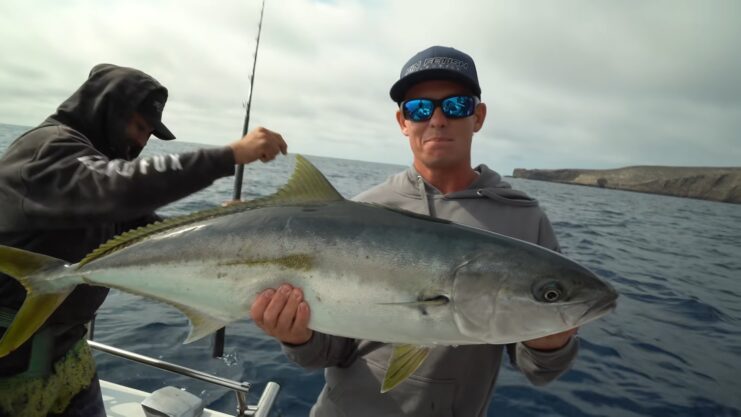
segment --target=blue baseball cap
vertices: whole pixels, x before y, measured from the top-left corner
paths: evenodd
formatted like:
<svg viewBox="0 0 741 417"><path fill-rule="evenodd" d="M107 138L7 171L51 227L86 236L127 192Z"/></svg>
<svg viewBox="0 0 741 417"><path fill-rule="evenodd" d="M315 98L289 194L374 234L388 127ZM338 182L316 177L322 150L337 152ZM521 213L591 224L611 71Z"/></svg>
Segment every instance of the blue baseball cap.
<svg viewBox="0 0 741 417"><path fill-rule="evenodd" d="M474 61L469 55L450 47L432 46L414 55L402 68L399 80L390 88L390 96L396 103L401 103L407 90L414 85L423 81L434 80L449 80L459 82L470 88L474 94L480 99L481 95L481 89L479 85Z"/></svg>

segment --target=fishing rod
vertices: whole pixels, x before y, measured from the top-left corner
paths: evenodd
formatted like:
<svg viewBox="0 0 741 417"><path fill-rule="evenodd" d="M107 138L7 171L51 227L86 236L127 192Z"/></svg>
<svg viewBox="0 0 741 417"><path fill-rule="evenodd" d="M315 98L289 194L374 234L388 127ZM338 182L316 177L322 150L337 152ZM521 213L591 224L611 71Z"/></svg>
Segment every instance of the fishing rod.
<svg viewBox="0 0 741 417"><path fill-rule="evenodd" d="M263 0L262 3L261 12L258 27L258 31L254 56L253 63L252 72L250 76L250 87L248 99L246 106L246 111L243 128L242 136L246 135L249 129L249 122L252 98L256 67L257 58L259 47L264 12L265 0ZM234 200L240 200L241 198L242 183L244 168L244 164L238 164L237 167L235 177L233 197Z"/></svg>
<svg viewBox="0 0 741 417"><path fill-rule="evenodd" d="M262 3L253 62L252 72L250 76L250 85L249 94L246 106L246 112L242 132L242 136L246 135L249 129L249 123L251 106L256 68L257 57L258 53L265 6L265 0L262 0ZM223 356L225 335L225 328L221 328L214 334L214 343L211 357L218 358ZM237 164L234 183L233 198L234 201L241 200L241 196L244 168L244 164Z"/></svg>

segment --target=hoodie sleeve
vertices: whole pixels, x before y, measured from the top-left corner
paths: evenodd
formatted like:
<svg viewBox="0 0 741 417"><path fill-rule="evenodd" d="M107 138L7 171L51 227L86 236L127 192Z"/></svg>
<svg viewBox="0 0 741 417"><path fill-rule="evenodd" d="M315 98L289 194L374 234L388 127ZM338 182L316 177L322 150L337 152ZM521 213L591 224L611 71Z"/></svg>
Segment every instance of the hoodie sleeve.
<svg viewBox="0 0 741 417"><path fill-rule="evenodd" d="M571 367L578 353L578 337L573 337L563 348L551 351L543 351L530 348L521 343L507 345L507 351L509 355L511 364L520 370L533 385L540 386L546 384L557 378ZM561 253L561 250L548 217L542 212L538 227L538 240L536 244Z"/></svg>
<svg viewBox="0 0 741 417"><path fill-rule="evenodd" d="M521 343L507 345L507 351L509 355L511 364L520 370L528 379L533 384L537 386L542 386L556 379L570 368L577 355L579 346L577 337L573 336L567 344L559 349L551 351L543 351L530 348Z"/></svg>
<svg viewBox="0 0 741 417"><path fill-rule="evenodd" d="M341 366L347 364L357 348L357 344L355 339L329 335L320 332L314 331L311 339L307 342L300 345L282 344L282 350L289 359L301 366L308 369L316 369L333 366Z"/></svg>
<svg viewBox="0 0 741 417"><path fill-rule="evenodd" d="M220 177L232 175L234 170L234 158L231 149L227 147L200 150L196 152L143 157L130 161L116 159L110 160L89 144L69 136L62 136L41 146L30 161L20 167L20 181L23 187L22 210L25 217L41 227L54 228L56 224L67 227L92 221L124 221L147 215L158 208L204 188Z"/></svg>

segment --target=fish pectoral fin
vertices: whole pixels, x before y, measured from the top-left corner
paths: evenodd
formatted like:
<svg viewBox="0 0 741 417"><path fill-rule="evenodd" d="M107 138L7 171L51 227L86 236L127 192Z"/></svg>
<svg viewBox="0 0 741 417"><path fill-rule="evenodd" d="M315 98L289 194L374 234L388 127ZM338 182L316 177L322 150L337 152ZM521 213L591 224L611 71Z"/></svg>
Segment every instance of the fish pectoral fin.
<svg viewBox="0 0 741 417"><path fill-rule="evenodd" d="M189 319L191 326L189 335L183 343L187 344L200 339L212 333L225 326L228 322L224 320L217 318L202 312L191 307L177 304L175 307L182 311Z"/></svg>
<svg viewBox="0 0 741 417"><path fill-rule="evenodd" d="M430 351L431 347L403 344L394 346L392 355L389 360L388 368L383 381L381 389L381 393L388 392L402 382L418 369L427 357Z"/></svg>
<svg viewBox="0 0 741 417"><path fill-rule="evenodd" d="M445 295L438 295L430 297L421 298L415 301L381 303L378 304L385 305L392 305L405 306L419 309L423 315L428 315L428 308L438 307L447 305L450 301L449 297Z"/></svg>
<svg viewBox="0 0 741 417"><path fill-rule="evenodd" d="M400 302L380 303L378 304L385 305L400 305L414 307L425 307L442 306L448 304L450 300L448 296L442 295L431 297L414 301Z"/></svg>

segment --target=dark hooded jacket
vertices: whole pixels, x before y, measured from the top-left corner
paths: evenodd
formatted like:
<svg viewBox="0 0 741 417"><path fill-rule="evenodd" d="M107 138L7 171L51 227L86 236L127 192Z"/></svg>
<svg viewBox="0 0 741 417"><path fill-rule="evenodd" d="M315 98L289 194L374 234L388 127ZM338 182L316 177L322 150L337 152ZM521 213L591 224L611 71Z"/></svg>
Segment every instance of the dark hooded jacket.
<svg viewBox="0 0 741 417"><path fill-rule="evenodd" d="M433 348L425 361L409 378L389 392L381 394L380 388L392 349L392 345L371 341L353 339L314 332L312 338L303 345L283 345L284 352L296 363L307 368L325 368L326 383L310 413L312 417L417 416L421 417L450 416L482 417L486 415L505 350L509 356L512 364L521 370L533 384L542 385L554 379L567 370L577 354L578 344L574 338L561 349L546 352L532 349L521 343L506 345L469 345L456 347L440 346ZM475 169L479 176L467 189L445 195L428 183L412 168L392 176L385 182L358 195L354 200L381 204L449 220L469 226L496 232L543 246L558 251L558 244L549 221L534 199L512 188L494 171L481 164Z"/></svg>
<svg viewBox="0 0 741 417"><path fill-rule="evenodd" d="M155 93L166 100L167 90L153 78L135 69L102 64L93 68L87 81L50 116L41 124L20 136L8 148L0 160L0 244L20 248L76 263L100 244L117 234L155 219L154 210L206 187L219 178L234 173L234 155L229 147L206 149L197 152L140 158L136 158L141 150L127 141L124 135L127 123L145 98ZM55 336L52 354L56 360L85 334L84 323L89 322L107 294L106 288L79 285L44 325L53 327ZM18 310L25 297L25 289L16 281L0 273L0 309ZM0 377L13 375L26 369L30 351L30 341L0 360Z"/></svg>

